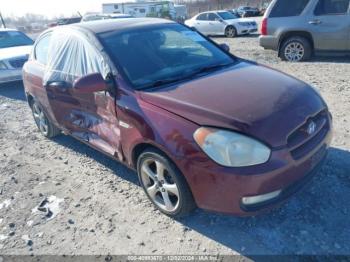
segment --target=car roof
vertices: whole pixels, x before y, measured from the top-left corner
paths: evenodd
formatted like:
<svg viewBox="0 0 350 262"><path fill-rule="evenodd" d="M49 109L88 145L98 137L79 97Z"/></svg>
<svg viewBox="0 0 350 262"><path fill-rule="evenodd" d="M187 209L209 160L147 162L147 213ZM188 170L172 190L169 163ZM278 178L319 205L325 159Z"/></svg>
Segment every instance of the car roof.
<svg viewBox="0 0 350 262"><path fill-rule="evenodd" d="M114 20L113 19L107 20L103 20L87 22L75 24L69 26L76 28L80 28L88 30L96 34L114 31L115 32L122 31L139 28L140 29L145 28L150 26L154 26L164 24L175 24L175 22L169 20L156 18L124 18L126 19Z"/></svg>
<svg viewBox="0 0 350 262"><path fill-rule="evenodd" d="M7 31L17 31L19 30L7 28L0 28L0 32Z"/></svg>

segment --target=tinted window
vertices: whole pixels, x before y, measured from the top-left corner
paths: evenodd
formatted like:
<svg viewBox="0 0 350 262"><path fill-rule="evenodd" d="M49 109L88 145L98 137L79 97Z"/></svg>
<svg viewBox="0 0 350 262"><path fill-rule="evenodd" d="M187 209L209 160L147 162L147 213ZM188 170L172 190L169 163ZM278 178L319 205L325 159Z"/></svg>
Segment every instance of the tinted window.
<svg viewBox="0 0 350 262"><path fill-rule="evenodd" d="M1 32L0 33L0 48L4 48L11 47L20 46L31 45L33 44L33 40L28 37L24 34L20 32L16 31L3 31Z"/></svg>
<svg viewBox="0 0 350 262"><path fill-rule="evenodd" d="M36 45L35 50L35 54L36 60L40 62L42 64L46 65L47 63L48 54L48 50L51 38L51 34L45 36L41 39L39 41Z"/></svg>
<svg viewBox="0 0 350 262"><path fill-rule="evenodd" d="M125 32L113 32L103 33L98 35L111 58L136 89L148 88L152 86L160 80L170 81L178 81L188 77L204 67L233 63L234 59L196 32L192 31L181 25L176 24L168 25L156 26L158 27L133 30Z"/></svg>
<svg viewBox="0 0 350 262"><path fill-rule="evenodd" d="M212 13L209 13L208 16L208 20L210 21L214 21L219 18L216 14Z"/></svg>
<svg viewBox="0 0 350 262"><path fill-rule="evenodd" d="M297 16L301 14L309 2L311 0L296 0L290 1L280 0L278 1L277 1L271 12L270 17L284 17Z"/></svg>
<svg viewBox="0 0 350 262"><path fill-rule="evenodd" d="M206 13L204 14L202 14L197 17L197 20L206 21L207 19L207 15L209 14Z"/></svg>
<svg viewBox="0 0 350 262"><path fill-rule="evenodd" d="M229 12L218 12L218 15L224 20L226 20L237 19L238 17Z"/></svg>
<svg viewBox="0 0 350 262"><path fill-rule="evenodd" d="M315 11L315 15L322 15L341 14L346 14L349 8L349 4L350 0L320 0L317 5Z"/></svg>

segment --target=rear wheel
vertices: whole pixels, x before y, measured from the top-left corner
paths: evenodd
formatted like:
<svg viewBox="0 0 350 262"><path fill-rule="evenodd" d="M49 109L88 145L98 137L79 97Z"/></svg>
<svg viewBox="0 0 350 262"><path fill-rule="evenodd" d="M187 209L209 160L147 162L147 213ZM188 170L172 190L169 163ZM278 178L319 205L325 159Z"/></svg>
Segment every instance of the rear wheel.
<svg viewBox="0 0 350 262"><path fill-rule="evenodd" d="M237 32L236 28L232 26L228 26L225 31L225 36L231 38L233 38L237 36Z"/></svg>
<svg viewBox="0 0 350 262"><path fill-rule="evenodd" d="M36 124L39 130L45 137L52 138L60 134L60 130L56 127L50 122L42 108L37 102L33 101L32 100L31 105L32 113Z"/></svg>
<svg viewBox="0 0 350 262"><path fill-rule="evenodd" d="M310 43L306 38L302 37L289 37L282 45L280 51L281 60L293 62L298 62L305 61L310 59L312 54L312 48Z"/></svg>
<svg viewBox="0 0 350 262"><path fill-rule="evenodd" d="M182 217L189 214L195 207L195 205L192 194L188 185L183 176L174 164L170 161L160 152L154 149L146 149L140 156L138 159L137 169L140 182L146 194L153 204L163 213L172 217Z"/></svg>

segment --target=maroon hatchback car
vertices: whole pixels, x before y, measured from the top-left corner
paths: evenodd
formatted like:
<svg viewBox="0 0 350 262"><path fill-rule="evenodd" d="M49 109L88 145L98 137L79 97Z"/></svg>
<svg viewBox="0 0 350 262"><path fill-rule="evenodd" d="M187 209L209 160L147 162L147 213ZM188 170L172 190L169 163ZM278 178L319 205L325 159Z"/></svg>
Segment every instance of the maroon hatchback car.
<svg viewBox="0 0 350 262"><path fill-rule="evenodd" d="M295 192L315 174L326 154L331 138L332 119L326 104L317 92L304 82L261 65L235 57L227 51L227 46L220 46L198 33L182 25L170 21L158 19L125 19L119 21L109 20L77 24L48 30L37 39L31 57L24 67L24 82L27 98L37 125L42 134L50 138L62 133L68 134L136 170L141 184L148 197L159 210L170 216L181 216L187 214L196 207L208 210L240 215L252 215L277 205Z"/></svg>

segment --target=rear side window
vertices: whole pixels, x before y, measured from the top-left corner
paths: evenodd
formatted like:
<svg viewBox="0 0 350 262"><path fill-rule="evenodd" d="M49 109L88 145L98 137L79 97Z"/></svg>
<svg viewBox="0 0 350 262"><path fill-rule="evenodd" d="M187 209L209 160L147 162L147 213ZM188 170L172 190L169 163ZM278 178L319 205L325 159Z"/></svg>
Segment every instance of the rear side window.
<svg viewBox="0 0 350 262"><path fill-rule="evenodd" d="M202 14L197 17L197 20L206 21L207 19L207 13L203 14Z"/></svg>
<svg viewBox="0 0 350 262"><path fill-rule="evenodd" d="M208 16L208 20L210 21L214 21L219 18L216 14L212 13L209 13Z"/></svg>
<svg viewBox="0 0 350 262"><path fill-rule="evenodd" d="M292 1L280 0L278 1L277 1L271 12L270 17L286 17L299 16L303 11L309 2L311 0L296 0Z"/></svg>
<svg viewBox="0 0 350 262"><path fill-rule="evenodd" d="M48 51L51 38L51 34L49 34L40 39L39 41L36 45L35 50L35 57L37 61L44 65L48 64L47 63L48 55Z"/></svg>
<svg viewBox="0 0 350 262"><path fill-rule="evenodd" d="M314 13L318 16L325 15L338 15L345 14L348 12L350 0L319 0Z"/></svg>

